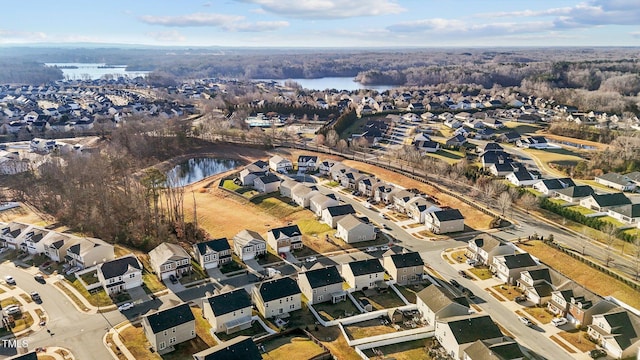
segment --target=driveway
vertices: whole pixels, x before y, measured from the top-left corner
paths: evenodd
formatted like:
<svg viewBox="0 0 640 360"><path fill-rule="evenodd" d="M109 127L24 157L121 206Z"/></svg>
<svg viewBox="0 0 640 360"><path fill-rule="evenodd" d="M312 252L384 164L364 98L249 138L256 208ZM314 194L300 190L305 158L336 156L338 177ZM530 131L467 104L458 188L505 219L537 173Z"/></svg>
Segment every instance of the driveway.
<svg viewBox="0 0 640 360"><path fill-rule="evenodd" d="M220 269L221 268L209 268L211 269L206 269L206 271L209 277L213 280L219 282L224 280L228 277L222 273Z"/></svg>
<svg viewBox="0 0 640 360"><path fill-rule="evenodd" d="M173 292L174 293L178 293L183 291L187 288L178 281L176 284L174 284L168 279L164 279L163 282L167 288Z"/></svg>
<svg viewBox="0 0 640 360"><path fill-rule="evenodd" d="M247 266L249 270L249 271L263 275L265 270L255 259L251 259L249 260L244 260L244 262Z"/></svg>
<svg viewBox="0 0 640 360"><path fill-rule="evenodd" d="M141 287L136 287L131 289L127 290L128 293L131 297L131 302L137 304L151 300L151 296L145 292L143 288Z"/></svg>

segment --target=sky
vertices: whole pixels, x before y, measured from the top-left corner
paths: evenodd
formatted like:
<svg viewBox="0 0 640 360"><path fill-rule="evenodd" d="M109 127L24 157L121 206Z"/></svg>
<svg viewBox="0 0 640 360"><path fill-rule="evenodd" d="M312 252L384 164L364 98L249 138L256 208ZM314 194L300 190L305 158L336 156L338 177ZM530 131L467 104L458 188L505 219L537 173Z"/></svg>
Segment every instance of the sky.
<svg viewBox="0 0 640 360"><path fill-rule="evenodd" d="M534 46L640 46L640 0L529 0L227 0L97 0L22 0L4 4L0 13L0 45L55 43L87 43L171 46L276 47L456 47Z"/></svg>

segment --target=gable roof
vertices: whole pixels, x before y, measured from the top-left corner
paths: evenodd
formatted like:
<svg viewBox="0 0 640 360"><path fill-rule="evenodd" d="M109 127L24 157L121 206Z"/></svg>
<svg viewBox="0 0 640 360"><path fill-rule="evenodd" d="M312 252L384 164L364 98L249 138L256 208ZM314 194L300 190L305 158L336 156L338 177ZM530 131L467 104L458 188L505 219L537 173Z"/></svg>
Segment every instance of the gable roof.
<svg viewBox="0 0 640 360"><path fill-rule="evenodd" d="M626 197L623 193L608 193L606 194L592 194L591 196L598 205L602 207L607 207L611 206L631 204L630 199Z"/></svg>
<svg viewBox="0 0 640 360"><path fill-rule="evenodd" d="M424 262L420 256L419 252L409 252L407 253L395 254L390 256L392 261L397 269L404 268L416 266L423 266Z"/></svg>
<svg viewBox="0 0 640 360"><path fill-rule="evenodd" d="M576 185L575 184L572 179L568 178L564 178L560 179L544 179L540 181L549 190L554 190L563 189L567 187L571 187Z"/></svg>
<svg viewBox="0 0 640 360"><path fill-rule="evenodd" d="M273 174L269 174L267 175L258 177L257 181L258 180L259 180L264 184L266 184L278 182L280 181L280 178L277 176Z"/></svg>
<svg viewBox="0 0 640 360"><path fill-rule="evenodd" d="M297 283L292 279L288 277L281 278L264 282L258 285L258 291L263 301L267 302L301 293L300 289Z"/></svg>
<svg viewBox="0 0 640 360"><path fill-rule="evenodd" d="M638 331L640 331L640 326L639 319L622 308L618 307L602 315L611 328L611 332L616 343L624 350L640 339L639 338Z"/></svg>
<svg viewBox="0 0 640 360"><path fill-rule="evenodd" d="M100 265L100 270L105 278L108 279L123 275L131 268L139 270L142 270L142 266L138 260L134 255L129 255L117 259L106 262Z"/></svg>
<svg viewBox="0 0 640 360"><path fill-rule="evenodd" d="M168 261L174 261L181 260L186 258L190 258L189 254L178 244L168 243L164 242L159 245L155 248L149 252L150 257L159 265L160 265Z"/></svg>
<svg viewBox="0 0 640 360"><path fill-rule="evenodd" d="M526 267L534 266L538 265L534 260L529 253L519 253L521 254L507 255L503 257L505 265L510 269L514 269Z"/></svg>
<svg viewBox="0 0 640 360"><path fill-rule="evenodd" d="M556 193L573 198L577 198L586 197L594 193L594 189L587 185L579 185L577 186L571 186L566 188L560 189L555 190Z"/></svg>
<svg viewBox="0 0 640 360"><path fill-rule="evenodd" d="M251 337L245 336L238 336L228 341L223 342L215 346L197 353L193 354L194 360L259 360L263 359L256 345L253 341Z"/></svg>
<svg viewBox="0 0 640 360"><path fill-rule="evenodd" d="M365 223L360 219L352 214L348 214L343 218L338 221L338 225L339 225L348 231L359 226L360 225Z"/></svg>
<svg viewBox="0 0 640 360"><path fill-rule="evenodd" d="M632 182L630 178L625 175L623 175L616 173L610 172L612 173L607 173L597 177L595 178L600 179L614 183L618 185L627 186L631 184Z"/></svg>
<svg viewBox="0 0 640 360"><path fill-rule="evenodd" d="M326 209L332 217L346 215L355 213L355 211L352 205L350 204L346 204L342 205L333 206L326 208Z"/></svg>
<svg viewBox="0 0 640 360"><path fill-rule="evenodd" d="M354 276L358 276L377 273L384 272L384 268L380 262L376 257L371 259L351 262L346 264L351 270Z"/></svg>
<svg viewBox="0 0 640 360"><path fill-rule="evenodd" d="M507 360L524 358L525 357L516 341L509 341L493 344L479 340L478 340L464 350L470 359L477 360Z"/></svg>
<svg viewBox="0 0 640 360"><path fill-rule="evenodd" d="M462 220L465 218L464 217L458 209L444 209L440 211L433 212L432 215L437 218L440 222L458 220Z"/></svg>
<svg viewBox="0 0 640 360"><path fill-rule="evenodd" d="M234 245L237 244L243 246L252 242L265 242L264 238L258 233L254 231L246 229L242 229L239 233L235 235L233 239L234 241Z"/></svg>
<svg viewBox="0 0 640 360"><path fill-rule="evenodd" d="M638 204L629 204L613 207L610 210L610 211L618 213L624 216L632 218L636 218L640 217L640 203L636 203Z"/></svg>
<svg viewBox="0 0 640 360"><path fill-rule="evenodd" d="M221 238L217 239L213 239L205 242L195 243L194 246L197 250L200 255L204 255L213 252L221 252L226 250L230 250L229 244L226 238Z"/></svg>
<svg viewBox="0 0 640 360"><path fill-rule="evenodd" d="M163 331L191 321L195 321L195 318L187 302L174 307L159 311L155 313L144 316L153 332L155 334Z"/></svg>
<svg viewBox="0 0 640 360"><path fill-rule="evenodd" d="M216 316L227 314L237 310L252 306L251 300L248 293L243 288L239 288L232 291L214 295L205 299L211 307L213 314Z"/></svg>
<svg viewBox="0 0 640 360"><path fill-rule="evenodd" d="M302 234L298 226L299 225L293 224L295 225L291 225L283 227L275 228L268 231L272 233L275 239L278 239L284 236L288 237L301 236Z"/></svg>
<svg viewBox="0 0 640 360"><path fill-rule="evenodd" d="M417 293L417 297L430 309L435 313L452 304L458 304L468 308L470 307L469 303L466 297L457 297L445 288L432 284Z"/></svg>
<svg viewBox="0 0 640 360"><path fill-rule="evenodd" d="M444 321L449 327L456 340L458 345L471 343L478 340L485 340L498 338L503 336L503 335L498 327L493 321L489 315L470 317L466 316L463 318L453 319Z"/></svg>
<svg viewBox="0 0 640 360"><path fill-rule="evenodd" d="M489 234L481 234L471 239L470 242L474 242L477 247L482 249L488 252L494 248L500 246L504 246L509 245L503 242Z"/></svg>
<svg viewBox="0 0 640 360"><path fill-rule="evenodd" d="M299 275L306 277L312 289L318 288L334 284L342 283L343 280L336 266L329 266L331 267L322 268L314 270L310 270L305 272Z"/></svg>
<svg viewBox="0 0 640 360"><path fill-rule="evenodd" d="M317 161L318 157L316 156L300 155L297 161L300 162L306 163L310 161L313 161L315 164Z"/></svg>

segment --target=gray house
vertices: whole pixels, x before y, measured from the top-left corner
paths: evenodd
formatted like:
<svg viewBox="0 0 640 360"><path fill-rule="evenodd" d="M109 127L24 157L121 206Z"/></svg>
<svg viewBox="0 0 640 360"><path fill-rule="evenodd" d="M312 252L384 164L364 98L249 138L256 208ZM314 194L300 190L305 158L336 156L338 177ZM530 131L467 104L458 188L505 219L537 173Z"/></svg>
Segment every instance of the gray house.
<svg viewBox="0 0 640 360"><path fill-rule="evenodd" d="M173 351L175 345L196 338L195 325L195 318L188 304L183 302L183 304L147 315L143 316L142 321L143 330L146 337L155 351L162 354Z"/></svg>
<svg viewBox="0 0 640 360"><path fill-rule="evenodd" d="M231 250L228 242L226 238L221 238L193 244L193 250L196 257L196 261L205 269L216 268L232 261Z"/></svg>
<svg viewBox="0 0 640 360"><path fill-rule="evenodd" d="M332 266L324 268L315 269L300 273L298 279L298 283L301 291L308 300L309 304L315 304L329 301L335 303L346 299L346 293L343 289L343 280L336 266Z"/></svg>
<svg viewBox="0 0 640 360"><path fill-rule="evenodd" d="M208 320L211 325L214 332L223 332L229 334L249 328L252 322L252 304L249 294L242 288L208 297L203 300L203 317Z"/></svg>

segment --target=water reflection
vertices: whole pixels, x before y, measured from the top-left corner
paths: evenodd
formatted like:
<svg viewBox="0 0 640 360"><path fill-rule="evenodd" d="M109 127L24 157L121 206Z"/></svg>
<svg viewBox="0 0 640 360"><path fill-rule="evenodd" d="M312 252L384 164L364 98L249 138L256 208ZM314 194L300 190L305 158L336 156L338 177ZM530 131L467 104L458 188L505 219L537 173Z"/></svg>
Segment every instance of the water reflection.
<svg viewBox="0 0 640 360"><path fill-rule="evenodd" d="M239 161L228 159L206 158L192 158L175 166L174 168L167 172L167 178L168 186L173 187L178 187L188 185L201 180L207 177L234 169L240 165Z"/></svg>

